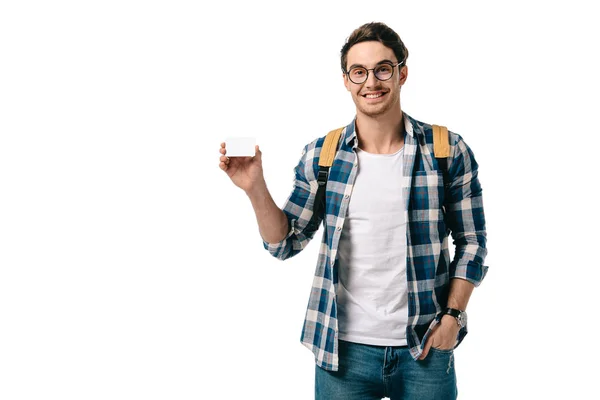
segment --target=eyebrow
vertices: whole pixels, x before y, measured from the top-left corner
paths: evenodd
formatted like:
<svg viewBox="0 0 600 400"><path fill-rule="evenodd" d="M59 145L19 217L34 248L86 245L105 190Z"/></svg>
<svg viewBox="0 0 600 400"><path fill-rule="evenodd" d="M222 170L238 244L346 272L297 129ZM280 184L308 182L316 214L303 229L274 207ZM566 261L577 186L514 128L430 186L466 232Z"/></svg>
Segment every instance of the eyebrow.
<svg viewBox="0 0 600 400"><path fill-rule="evenodd" d="M379 61L376 65L375 63L375 67L385 63L395 64L393 63L396 63L391 60L386 59ZM349 70L356 67L361 67L366 69L366 66L365 66L361 64L353 64L347 69Z"/></svg>

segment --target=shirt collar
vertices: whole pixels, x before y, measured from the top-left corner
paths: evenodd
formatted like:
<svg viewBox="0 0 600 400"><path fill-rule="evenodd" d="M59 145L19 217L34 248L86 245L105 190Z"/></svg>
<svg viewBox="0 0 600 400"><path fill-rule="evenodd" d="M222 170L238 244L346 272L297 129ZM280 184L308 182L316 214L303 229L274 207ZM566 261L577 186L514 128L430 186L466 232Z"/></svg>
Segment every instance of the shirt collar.
<svg viewBox="0 0 600 400"><path fill-rule="evenodd" d="M351 123L346 126L345 135L345 144L354 148L357 147L356 134L355 127L356 115L351 122ZM408 136L414 137L415 133L415 129L419 129L418 125L415 120L411 117L405 112L403 112L403 119L405 127L405 131Z"/></svg>

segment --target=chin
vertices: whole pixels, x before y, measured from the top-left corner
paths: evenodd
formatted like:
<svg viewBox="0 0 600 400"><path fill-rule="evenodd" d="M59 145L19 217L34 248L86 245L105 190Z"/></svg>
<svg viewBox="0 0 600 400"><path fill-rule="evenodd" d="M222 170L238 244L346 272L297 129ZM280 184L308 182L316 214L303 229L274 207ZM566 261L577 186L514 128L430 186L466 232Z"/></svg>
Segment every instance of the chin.
<svg viewBox="0 0 600 400"><path fill-rule="evenodd" d="M368 107L358 106L358 110L363 114L369 117L377 117L386 114L391 108L389 104L382 104L376 107Z"/></svg>

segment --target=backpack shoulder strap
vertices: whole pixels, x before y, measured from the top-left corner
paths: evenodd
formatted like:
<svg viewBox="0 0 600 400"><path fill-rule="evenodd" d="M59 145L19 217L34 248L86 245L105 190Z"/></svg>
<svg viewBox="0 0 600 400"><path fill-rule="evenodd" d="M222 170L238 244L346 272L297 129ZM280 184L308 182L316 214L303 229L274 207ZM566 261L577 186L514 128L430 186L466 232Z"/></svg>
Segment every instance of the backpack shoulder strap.
<svg viewBox="0 0 600 400"><path fill-rule="evenodd" d="M307 228L316 230L320 221L324 216L326 197L326 185L328 178L329 169L333 163L335 157L340 136L345 127L343 127L330 131L327 135L323 144L319 158L319 170L317 178L318 183L318 187L314 203L313 214Z"/></svg>
<svg viewBox="0 0 600 400"><path fill-rule="evenodd" d="M345 127L343 127L331 131L328 133L323 144L319 159L319 167L329 167L332 165L341 133Z"/></svg>
<svg viewBox="0 0 600 400"><path fill-rule="evenodd" d="M444 126L436 125L432 125L433 131L433 139L434 155L443 174L444 186L447 189L450 185L448 173L447 160L450 156L450 152L449 137L448 129Z"/></svg>
<svg viewBox="0 0 600 400"><path fill-rule="evenodd" d="M432 125L433 129L434 151L435 158L448 158L450 155L450 151L448 129L444 126Z"/></svg>

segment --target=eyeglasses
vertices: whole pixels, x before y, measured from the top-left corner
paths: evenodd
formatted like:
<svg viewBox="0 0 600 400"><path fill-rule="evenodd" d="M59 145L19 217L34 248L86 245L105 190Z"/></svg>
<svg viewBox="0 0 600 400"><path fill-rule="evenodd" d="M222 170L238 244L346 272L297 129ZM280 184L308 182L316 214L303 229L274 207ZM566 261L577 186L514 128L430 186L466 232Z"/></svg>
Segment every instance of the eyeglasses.
<svg viewBox="0 0 600 400"><path fill-rule="evenodd" d="M374 68L370 69L358 66L352 68L348 71L345 72L350 80L351 81L356 84L362 84L368 79L369 71L373 71L376 78L380 81L386 81L390 79L393 75L395 68L405 62L403 61L393 64L395 63L384 62L378 65Z"/></svg>

